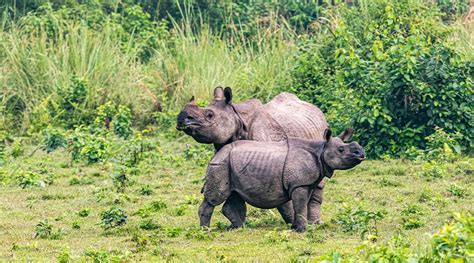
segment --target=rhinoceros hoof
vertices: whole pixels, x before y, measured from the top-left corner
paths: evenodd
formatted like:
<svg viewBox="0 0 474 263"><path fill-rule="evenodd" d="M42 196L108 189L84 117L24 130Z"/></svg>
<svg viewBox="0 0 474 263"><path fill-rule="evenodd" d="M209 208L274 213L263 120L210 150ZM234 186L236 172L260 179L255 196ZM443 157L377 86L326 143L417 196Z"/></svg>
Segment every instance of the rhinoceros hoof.
<svg viewBox="0 0 474 263"><path fill-rule="evenodd" d="M230 224L232 225L228 226L227 230L231 231L239 228L243 227L243 225L238 225Z"/></svg>
<svg viewBox="0 0 474 263"><path fill-rule="evenodd" d="M292 229L297 232L300 233L305 232L306 230L306 226L304 225L292 225Z"/></svg>

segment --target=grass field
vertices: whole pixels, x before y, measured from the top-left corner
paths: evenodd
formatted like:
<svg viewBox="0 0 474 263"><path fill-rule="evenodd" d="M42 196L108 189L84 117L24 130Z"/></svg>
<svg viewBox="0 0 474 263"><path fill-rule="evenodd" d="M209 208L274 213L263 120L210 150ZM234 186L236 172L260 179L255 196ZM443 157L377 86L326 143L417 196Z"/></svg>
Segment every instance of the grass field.
<svg viewBox="0 0 474 263"><path fill-rule="evenodd" d="M309 260L336 250L346 257L360 253L357 248L362 244L361 234L364 224L357 224L358 216L367 212L378 212L384 218L366 222L369 233L378 235L377 243L385 243L395 238L412 252L424 251L430 247L430 235L436 232L451 216L452 212L472 212L474 207L472 170L474 159L465 157L451 164L443 164L442 172L422 164L400 160L367 161L352 170L337 172L327 185L322 212L325 224L311 228L304 234L293 233L282 220L276 210L249 209L246 228L232 231L225 230L228 223L218 208L215 212L210 233L200 230L197 210L202 197L200 193L206 162L212 152L187 138L175 136L149 136L144 139L151 147L142 154L141 161L134 169L135 173L121 184L111 179L121 152L131 145L113 137L110 148L113 153L107 161L99 164L71 163L68 152L62 148L49 154L39 149L32 155L36 148L34 139L28 138L7 148L7 160L0 173L0 260L49 260L110 261L158 260L181 261L274 261ZM115 206L129 214L126 223L106 230L101 224L102 213Z"/></svg>

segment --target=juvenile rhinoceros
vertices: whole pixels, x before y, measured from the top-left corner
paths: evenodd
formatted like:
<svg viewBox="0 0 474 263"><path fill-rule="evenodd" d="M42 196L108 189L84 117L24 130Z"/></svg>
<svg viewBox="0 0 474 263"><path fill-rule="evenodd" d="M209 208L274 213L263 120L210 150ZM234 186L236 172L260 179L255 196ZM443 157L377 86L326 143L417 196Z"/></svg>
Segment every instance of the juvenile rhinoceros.
<svg viewBox="0 0 474 263"><path fill-rule="evenodd" d="M324 131L328 126L323 113L318 107L300 100L294 95L286 92L281 93L268 103L263 105L259 100L254 99L239 103L232 103L232 90L228 87L224 89L217 87L214 91L214 98L207 107L200 107L195 103L194 96L179 114L177 120L177 129L183 131L194 138L197 142L210 144L214 144L216 151L228 144L238 140L269 141L283 141L290 137L315 140L322 140ZM322 202L324 181L316 188L308 204L308 222L313 223L321 223L320 208ZM294 214L291 202L277 207L286 223L292 223Z"/></svg>
<svg viewBox="0 0 474 263"><path fill-rule="evenodd" d="M312 193L323 178L332 176L334 170L342 170L349 169L359 164L365 157L364 149L356 142L346 143L352 135L352 129L348 129L338 137L331 138L331 131L327 129L324 136L325 140L321 141L290 138L285 142L276 142L238 141L223 147L211 160L207 170L205 187L203 192L205 197L199 209L200 222L201 226L209 226L214 207L226 201L223 207L223 213L232 223L231 227L239 227L243 225L246 216L245 201L256 207L268 209L277 207L292 199L295 214L292 228L299 232L305 231L307 219L307 205Z"/></svg>

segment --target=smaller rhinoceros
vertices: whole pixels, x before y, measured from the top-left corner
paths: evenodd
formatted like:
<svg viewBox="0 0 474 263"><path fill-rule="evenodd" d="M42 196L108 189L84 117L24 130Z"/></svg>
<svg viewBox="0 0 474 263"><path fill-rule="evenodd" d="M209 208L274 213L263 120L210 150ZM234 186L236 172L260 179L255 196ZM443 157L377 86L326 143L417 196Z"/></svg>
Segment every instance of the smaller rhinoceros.
<svg viewBox="0 0 474 263"><path fill-rule="evenodd" d="M295 213L292 228L299 232L305 231L307 222L307 205L313 190L324 177L332 177L334 170L343 170L352 168L361 163L365 156L363 148L356 142L346 143L352 136L352 129L348 129L337 137L331 137L331 131L327 128L324 134L324 140L320 141L292 138L282 142L263 142L243 140L232 143L223 147L213 158L209 163L206 176L206 182L203 191L205 199L199 207L200 225L209 227L214 207L226 201L222 209L223 214L230 220L232 229L244 225L246 215L245 202L259 208L269 209L278 207L292 199Z"/></svg>

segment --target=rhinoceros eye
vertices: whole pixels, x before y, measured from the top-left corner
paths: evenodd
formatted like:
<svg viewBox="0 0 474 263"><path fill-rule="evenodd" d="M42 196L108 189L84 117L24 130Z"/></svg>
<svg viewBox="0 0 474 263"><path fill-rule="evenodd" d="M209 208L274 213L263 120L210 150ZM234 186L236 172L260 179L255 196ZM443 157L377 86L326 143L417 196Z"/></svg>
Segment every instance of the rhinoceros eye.
<svg viewBox="0 0 474 263"><path fill-rule="evenodd" d="M214 117L214 115L213 111L209 110L207 111L206 112L206 117L209 121L210 120Z"/></svg>
<svg viewBox="0 0 474 263"><path fill-rule="evenodd" d="M344 147L343 146L339 146L338 148L338 152L341 153L345 152L344 151Z"/></svg>

